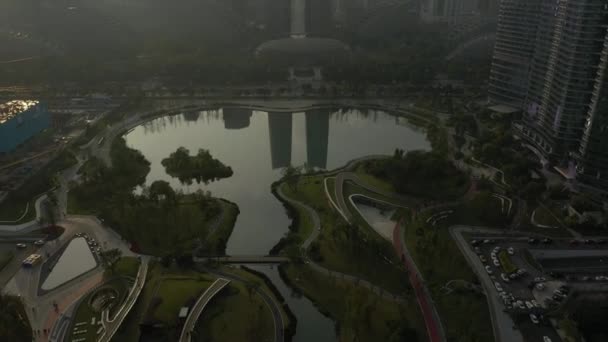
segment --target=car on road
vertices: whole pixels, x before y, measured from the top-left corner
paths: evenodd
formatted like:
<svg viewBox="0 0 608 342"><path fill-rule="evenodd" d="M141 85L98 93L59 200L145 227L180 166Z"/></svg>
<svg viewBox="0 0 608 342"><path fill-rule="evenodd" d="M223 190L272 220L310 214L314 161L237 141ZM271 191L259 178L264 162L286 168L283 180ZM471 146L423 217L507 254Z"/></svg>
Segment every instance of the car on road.
<svg viewBox="0 0 608 342"><path fill-rule="evenodd" d="M45 241L43 240L38 240L34 242L34 245L37 246L41 246L45 244Z"/></svg>
<svg viewBox="0 0 608 342"><path fill-rule="evenodd" d="M514 255L514 249L513 247L509 247L507 250L508 254L510 255Z"/></svg>
<svg viewBox="0 0 608 342"><path fill-rule="evenodd" d="M552 342L551 338L550 338L547 336L543 336L543 342Z"/></svg>
<svg viewBox="0 0 608 342"><path fill-rule="evenodd" d="M554 241L552 239L548 238L544 238L542 241L543 244L550 244Z"/></svg>
<svg viewBox="0 0 608 342"><path fill-rule="evenodd" d="M485 268L486 272L490 275L494 273L493 272L490 267L491 266L486 265Z"/></svg>
<svg viewBox="0 0 608 342"><path fill-rule="evenodd" d="M17 243L16 246L18 249L23 249L27 247L26 244L22 243Z"/></svg>
<svg viewBox="0 0 608 342"><path fill-rule="evenodd" d="M530 314L529 316L531 321L535 324L539 324L540 322L538 318L535 314Z"/></svg>

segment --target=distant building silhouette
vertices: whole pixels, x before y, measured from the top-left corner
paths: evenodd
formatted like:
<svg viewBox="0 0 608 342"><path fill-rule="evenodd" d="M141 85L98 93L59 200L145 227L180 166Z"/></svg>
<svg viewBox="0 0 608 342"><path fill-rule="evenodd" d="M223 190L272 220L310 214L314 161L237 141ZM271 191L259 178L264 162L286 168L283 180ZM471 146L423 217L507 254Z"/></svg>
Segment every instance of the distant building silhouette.
<svg viewBox="0 0 608 342"><path fill-rule="evenodd" d="M241 129L249 127L252 114L253 114L251 109L241 108L223 108L223 113L224 127L227 129Z"/></svg>
<svg viewBox="0 0 608 342"><path fill-rule="evenodd" d="M292 135L292 123L293 117L291 113L269 112L268 115L269 135L270 139L271 161L272 169L282 168L291 165Z"/></svg>
<svg viewBox="0 0 608 342"><path fill-rule="evenodd" d="M305 113L306 123L306 130L307 162L309 166L324 169L326 169L327 164L329 129L329 111L325 110L314 110Z"/></svg>

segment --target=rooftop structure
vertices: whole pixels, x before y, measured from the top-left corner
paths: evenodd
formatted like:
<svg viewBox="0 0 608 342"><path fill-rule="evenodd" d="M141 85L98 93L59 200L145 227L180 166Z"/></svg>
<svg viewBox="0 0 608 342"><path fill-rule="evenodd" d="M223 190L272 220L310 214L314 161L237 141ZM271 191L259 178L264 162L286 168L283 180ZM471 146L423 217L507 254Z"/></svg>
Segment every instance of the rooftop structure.
<svg viewBox="0 0 608 342"><path fill-rule="evenodd" d="M34 100L13 100L0 105L0 125L10 120L18 115L39 104L39 102Z"/></svg>

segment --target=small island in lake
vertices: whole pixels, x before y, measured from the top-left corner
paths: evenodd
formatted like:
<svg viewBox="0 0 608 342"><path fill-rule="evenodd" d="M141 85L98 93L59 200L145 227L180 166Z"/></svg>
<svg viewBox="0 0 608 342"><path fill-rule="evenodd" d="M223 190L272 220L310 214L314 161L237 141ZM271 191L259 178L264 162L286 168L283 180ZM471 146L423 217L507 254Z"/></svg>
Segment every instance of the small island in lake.
<svg viewBox="0 0 608 342"><path fill-rule="evenodd" d="M190 156L189 150L184 147L180 147L167 158L163 159L161 163L165 168L166 172L170 175L179 179L182 183L191 184L194 179L200 184L202 182L206 184L213 181L232 176L233 171L230 167L225 165L217 159L213 158L208 150L203 149L199 149L198 154L194 156Z"/></svg>

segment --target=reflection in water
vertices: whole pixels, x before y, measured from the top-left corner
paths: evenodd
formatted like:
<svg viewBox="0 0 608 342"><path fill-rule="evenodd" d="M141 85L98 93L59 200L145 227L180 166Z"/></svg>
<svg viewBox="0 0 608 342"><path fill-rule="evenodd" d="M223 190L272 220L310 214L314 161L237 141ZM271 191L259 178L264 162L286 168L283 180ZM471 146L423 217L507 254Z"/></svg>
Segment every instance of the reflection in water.
<svg viewBox="0 0 608 342"><path fill-rule="evenodd" d="M268 125L270 141L271 157L271 161L272 169L277 169L286 167L291 165L292 133L292 115L287 113L273 112L268 112Z"/></svg>
<svg viewBox="0 0 608 342"><path fill-rule="evenodd" d="M329 129L330 111L316 110L306 112L306 130L307 162L308 166L323 169L327 168L327 157L329 133Z"/></svg>
<svg viewBox="0 0 608 342"><path fill-rule="evenodd" d="M243 108L223 108L223 113L224 127L227 129L240 129L247 128L250 124L250 119L253 114L252 110Z"/></svg>
<svg viewBox="0 0 608 342"><path fill-rule="evenodd" d="M209 191L215 196L225 198L237 204L240 210L233 232L227 244L227 253L234 255L262 255L267 253L288 230L290 222L281 203L272 195L270 187L281 175L280 168L290 165L302 165L307 161L314 167L332 169L342 166L353 159L369 155L392 154L396 148L408 150L431 148L423 132L414 131L405 126L395 124L395 117L380 111L371 112L352 110L337 111L330 114L326 112L294 113L268 113L256 111L244 114L249 118L249 126L241 129L226 129L222 110L200 111L198 122L186 121L182 115L169 116L156 119L136 128L125 136L128 145L142 152L152 166L146 180L148 186L157 179L169 182L175 189L190 193L198 190ZM234 172L232 177L208 184L181 185L178 179L168 176L160 162L181 146L193 151L203 148L209 150L213 156L232 168Z"/></svg>

